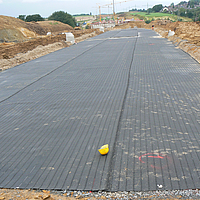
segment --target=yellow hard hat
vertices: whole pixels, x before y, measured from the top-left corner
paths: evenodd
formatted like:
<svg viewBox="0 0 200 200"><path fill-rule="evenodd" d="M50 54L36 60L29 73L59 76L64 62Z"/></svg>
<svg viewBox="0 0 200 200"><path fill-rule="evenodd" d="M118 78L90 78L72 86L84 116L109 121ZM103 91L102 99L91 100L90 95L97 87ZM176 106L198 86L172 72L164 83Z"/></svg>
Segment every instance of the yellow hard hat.
<svg viewBox="0 0 200 200"><path fill-rule="evenodd" d="M105 155L109 152L109 148L108 144L104 145L97 151L99 151L101 155Z"/></svg>

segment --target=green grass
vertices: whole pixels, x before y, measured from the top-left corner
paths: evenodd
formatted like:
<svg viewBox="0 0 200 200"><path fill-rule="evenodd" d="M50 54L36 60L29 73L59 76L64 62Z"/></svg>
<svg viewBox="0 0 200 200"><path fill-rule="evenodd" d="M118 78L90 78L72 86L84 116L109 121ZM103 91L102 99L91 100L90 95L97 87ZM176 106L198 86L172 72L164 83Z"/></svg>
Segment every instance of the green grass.
<svg viewBox="0 0 200 200"><path fill-rule="evenodd" d="M53 25L57 25L59 23L57 22L51 23L53 22L51 22L48 24Z"/></svg>
<svg viewBox="0 0 200 200"><path fill-rule="evenodd" d="M141 19L148 20L149 20L156 19L154 20L163 19L168 20L177 21L177 15L175 15L167 13L153 13L147 14L147 12L133 12L135 13L131 13L131 15L136 16ZM192 19L185 17L181 17L179 18L183 20L181 21L192 21Z"/></svg>
<svg viewBox="0 0 200 200"><path fill-rule="evenodd" d="M145 12L139 12L135 13L132 13L132 15L141 15L141 16L154 18L155 17L165 17L174 16L174 15L166 13L152 13L148 14Z"/></svg>

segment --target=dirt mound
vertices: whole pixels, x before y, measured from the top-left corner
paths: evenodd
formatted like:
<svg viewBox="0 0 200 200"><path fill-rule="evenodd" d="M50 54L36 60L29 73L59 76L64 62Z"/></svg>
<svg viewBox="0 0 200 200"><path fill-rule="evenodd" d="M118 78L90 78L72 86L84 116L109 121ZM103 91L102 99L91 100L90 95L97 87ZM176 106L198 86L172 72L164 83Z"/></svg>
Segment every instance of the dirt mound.
<svg viewBox="0 0 200 200"><path fill-rule="evenodd" d="M28 30L33 32L39 35L43 35L46 34L45 30L40 25L35 22L24 22L24 21L17 18L6 16L0 15L0 29L3 30L7 31L8 30L18 29L20 30L21 28L28 29Z"/></svg>
<svg viewBox="0 0 200 200"><path fill-rule="evenodd" d="M4 58L8 59L14 57L16 54L21 53L26 53L28 51L32 50L38 46L41 45L43 46L57 42L64 41L65 41L66 36L64 35L58 35L56 36L47 36L49 37L35 39L28 41L15 44L6 46L0 46L0 59Z"/></svg>
<svg viewBox="0 0 200 200"><path fill-rule="evenodd" d="M38 25L43 28L46 33L49 32L56 34L56 33L66 31L70 31L74 29L70 26L70 25L62 23L58 21L39 21L41 22L37 22L37 26Z"/></svg>
<svg viewBox="0 0 200 200"><path fill-rule="evenodd" d="M122 13L117 16L119 17L126 17L128 15L126 13Z"/></svg>
<svg viewBox="0 0 200 200"><path fill-rule="evenodd" d="M193 44L198 44L196 45L200 46L200 27L198 23L194 22L179 22L177 25L177 26L174 30L176 34L176 36L177 36L184 40L188 40L189 42Z"/></svg>
<svg viewBox="0 0 200 200"><path fill-rule="evenodd" d="M24 27L21 28L25 28L32 32L36 33L38 35L46 35L47 32L46 32L44 28L39 25L38 22L27 22Z"/></svg>
<svg viewBox="0 0 200 200"><path fill-rule="evenodd" d="M40 57L50 53L71 45L70 43L67 43L63 41L61 42L56 42L52 44L44 45L46 46L38 45L37 47L30 51L28 51L25 53L21 53L17 54L14 58L8 59L0 59L0 69L1 71L15 66L29 61Z"/></svg>
<svg viewBox="0 0 200 200"><path fill-rule="evenodd" d="M27 39L22 33L20 30L12 28L13 29L0 29L0 42L21 42L27 40Z"/></svg>
<svg viewBox="0 0 200 200"><path fill-rule="evenodd" d="M82 30L75 30L71 31L73 34L75 38L79 37L86 34L90 34L90 33L94 32L94 29L84 29ZM95 30L98 35L99 33L99 31L97 30Z"/></svg>
<svg viewBox="0 0 200 200"><path fill-rule="evenodd" d="M156 21L151 21L149 25L151 27L153 26L151 25L158 26L165 26L172 23L170 20L154 20Z"/></svg>
<svg viewBox="0 0 200 200"><path fill-rule="evenodd" d="M132 28L136 27L139 28L146 28L146 24L147 25L144 21L132 21L128 23L131 27Z"/></svg>
<svg viewBox="0 0 200 200"><path fill-rule="evenodd" d="M168 38L168 40L172 41L176 46L189 54L195 59L199 62L200 62L200 23L196 22L172 22L174 23L169 23L161 25L157 24L155 26L155 31L159 33L162 37ZM170 30L175 32L176 33L172 36L169 36L168 34Z"/></svg>
<svg viewBox="0 0 200 200"><path fill-rule="evenodd" d="M72 45L72 44L68 42L66 44L65 40L66 38L65 34L61 34L61 35L52 36L48 36L46 37L33 40L15 44L4 45L0 46L0 71L2 71L15 66L34 59L47 54L55 51L62 48ZM91 30L87 30L80 33L78 34L82 36L80 36L75 38L75 39L77 43L82 41L88 38L93 37L97 35L103 33L99 31L95 31L91 32Z"/></svg>
<svg viewBox="0 0 200 200"><path fill-rule="evenodd" d="M55 35L62 32L66 31L68 32L73 30L74 29L70 26L66 24L56 21L51 21L31 22L25 22L19 19L12 17L4 16L0 15L0 42L21 42L27 40L31 38L35 38L42 35L47 35L48 31Z"/></svg>
<svg viewBox="0 0 200 200"><path fill-rule="evenodd" d="M161 20L159 22L157 21L151 22L149 25L149 29L153 23L156 26L154 27L158 29L161 31L166 32L165 37L167 37L169 29L170 30L175 32L175 36L180 38L180 39L189 41L192 44L198 44L196 45L200 46L200 24L196 22L172 22L164 20L166 21L164 22L160 22Z"/></svg>
<svg viewBox="0 0 200 200"><path fill-rule="evenodd" d="M18 29L24 27L26 27L26 22L23 21L15 18L13 17L4 16L0 15L0 42L19 42L23 41L27 39L25 35Z"/></svg>
<svg viewBox="0 0 200 200"><path fill-rule="evenodd" d="M0 15L0 29L13 28L24 27L26 26L26 22L23 21L19 19L12 17Z"/></svg>

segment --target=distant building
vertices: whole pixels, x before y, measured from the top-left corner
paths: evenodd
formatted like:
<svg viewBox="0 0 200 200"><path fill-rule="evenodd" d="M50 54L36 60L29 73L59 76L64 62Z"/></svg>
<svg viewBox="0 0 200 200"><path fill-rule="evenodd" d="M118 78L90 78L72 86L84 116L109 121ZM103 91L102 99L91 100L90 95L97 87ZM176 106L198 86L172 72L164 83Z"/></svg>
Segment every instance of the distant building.
<svg viewBox="0 0 200 200"><path fill-rule="evenodd" d="M166 6L162 8L160 12L169 12L169 8Z"/></svg>

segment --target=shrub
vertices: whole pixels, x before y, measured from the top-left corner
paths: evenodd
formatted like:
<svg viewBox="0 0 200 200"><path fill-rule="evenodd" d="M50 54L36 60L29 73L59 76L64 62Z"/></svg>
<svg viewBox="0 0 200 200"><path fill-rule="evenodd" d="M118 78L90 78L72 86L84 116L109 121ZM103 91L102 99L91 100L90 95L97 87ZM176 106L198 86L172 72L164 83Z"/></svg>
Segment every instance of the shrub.
<svg viewBox="0 0 200 200"><path fill-rule="evenodd" d="M145 23L148 24L152 21L150 20L146 20Z"/></svg>
<svg viewBox="0 0 200 200"><path fill-rule="evenodd" d="M35 14L33 15L28 15L25 20L27 22L36 21L34 22L40 21L44 21L44 17L43 19L39 14Z"/></svg>
<svg viewBox="0 0 200 200"><path fill-rule="evenodd" d="M76 21L75 18L71 17L73 16L71 15L66 12L66 13L63 11L59 11L55 12L47 19L52 20L59 21L63 23L67 24L73 27L77 26L76 25Z"/></svg>

